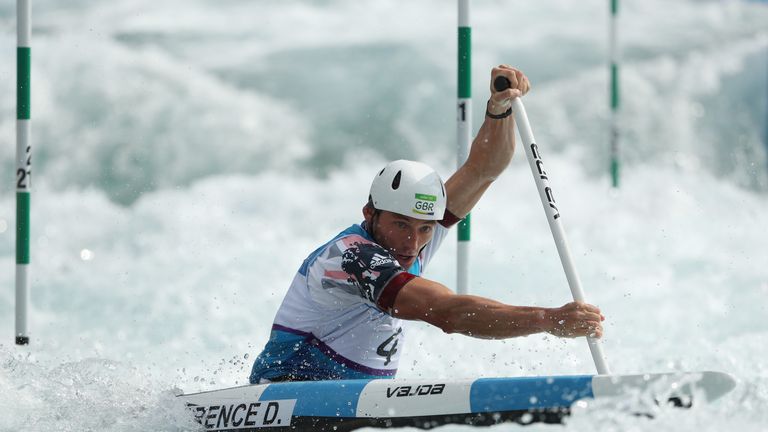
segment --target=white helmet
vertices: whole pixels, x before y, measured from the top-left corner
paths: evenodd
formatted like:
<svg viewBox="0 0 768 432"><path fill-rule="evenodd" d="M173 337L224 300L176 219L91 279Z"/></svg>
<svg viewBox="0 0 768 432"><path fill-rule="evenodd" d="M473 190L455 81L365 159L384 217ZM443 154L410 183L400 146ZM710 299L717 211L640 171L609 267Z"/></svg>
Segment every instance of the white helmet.
<svg viewBox="0 0 768 432"><path fill-rule="evenodd" d="M439 175L432 168L425 164L406 160L397 160L386 165L373 180L370 190L370 201L375 209L388 211L422 220L442 220L446 207L446 194L444 185Z"/></svg>

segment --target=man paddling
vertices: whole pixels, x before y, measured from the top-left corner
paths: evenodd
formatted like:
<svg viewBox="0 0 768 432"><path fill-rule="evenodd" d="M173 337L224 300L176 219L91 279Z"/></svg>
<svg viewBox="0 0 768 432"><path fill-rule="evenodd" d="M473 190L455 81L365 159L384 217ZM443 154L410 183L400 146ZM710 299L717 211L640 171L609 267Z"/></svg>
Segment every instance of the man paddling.
<svg viewBox="0 0 768 432"><path fill-rule="evenodd" d="M513 306L478 296L456 294L444 285L420 276L447 234L450 227L467 215L490 185L509 166L515 146L511 100L527 93L530 85L523 72L502 64L492 70L491 83L501 75L509 80L511 87L501 92L491 89L485 120L474 141L467 162L444 183L433 169L419 162L401 160L390 163L377 173L372 183L368 201L363 208L364 221L348 228L310 254L299 269L275 317L269 341L254 363L250 383L316 380L378 378L394 377L397 370L404 333L404 320L421 320L436 326L448 333L458 333L480 338L508 338L546 332L562 337L601 336L603 317L596 306L574 302L555 308Z"/></svg>

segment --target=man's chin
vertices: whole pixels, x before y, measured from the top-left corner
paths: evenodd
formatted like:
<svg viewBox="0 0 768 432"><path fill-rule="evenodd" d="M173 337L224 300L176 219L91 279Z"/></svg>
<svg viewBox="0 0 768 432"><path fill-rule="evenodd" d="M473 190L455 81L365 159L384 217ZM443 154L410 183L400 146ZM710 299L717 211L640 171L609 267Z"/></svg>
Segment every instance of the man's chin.
<svg viewBox="0 0 768 432"><path fill-rule="evenodd" d="M398 262L403 268L407 270L412 266L416 259L414 256L414 258L407 259L398 258Z"/></svg>

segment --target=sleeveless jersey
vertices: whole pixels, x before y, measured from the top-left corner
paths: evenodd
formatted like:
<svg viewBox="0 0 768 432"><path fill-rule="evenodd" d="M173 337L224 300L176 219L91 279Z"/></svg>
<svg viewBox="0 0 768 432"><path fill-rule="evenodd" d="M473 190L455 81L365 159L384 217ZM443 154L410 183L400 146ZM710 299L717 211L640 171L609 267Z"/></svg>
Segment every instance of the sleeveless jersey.
<svg viewBox="0 0 768 432"><path fill-rule="evenodd" d="M435 225L433 237L408 271L402 268L389 251L376 243L361 225L356 224L343 231L309 255L296 273L289 289L275 317L269 341L254 363L250 377L251 384L263 381L392 378L396 373L404 338L403 321L391 316L394 300L400 289L414 277L420 276L447 234L448 229L439 224Z"/></svg>

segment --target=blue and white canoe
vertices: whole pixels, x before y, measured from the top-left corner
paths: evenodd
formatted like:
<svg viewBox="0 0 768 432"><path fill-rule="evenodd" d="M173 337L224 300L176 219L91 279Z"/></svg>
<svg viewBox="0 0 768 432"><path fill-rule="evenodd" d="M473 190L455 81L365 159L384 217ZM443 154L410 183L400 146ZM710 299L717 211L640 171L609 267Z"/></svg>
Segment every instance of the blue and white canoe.
<svg viewBox="0 0 768 432"><path fill-rule="evenodd" d="M223 431L290 430L322 430L345 431L363 427L396 427L407 426L430 428L451 423L478 425L490 425L511 420L523 424L536 422L557 423L569 414L573 404L581 400L644 394L655 399L657 403L669 403L683 407L716 399L735 388L735 381L729 374L716 372L632 375L600 375L493 378L466 380L412 380L392 379L289 382L244 386L178 396L194 414L195 418L207 430Z"/></svg>

